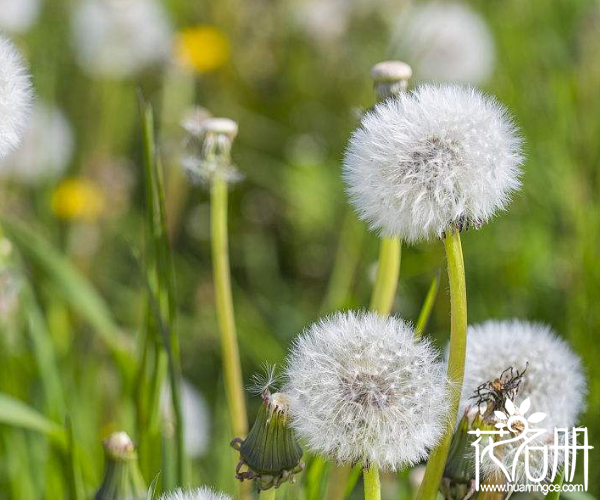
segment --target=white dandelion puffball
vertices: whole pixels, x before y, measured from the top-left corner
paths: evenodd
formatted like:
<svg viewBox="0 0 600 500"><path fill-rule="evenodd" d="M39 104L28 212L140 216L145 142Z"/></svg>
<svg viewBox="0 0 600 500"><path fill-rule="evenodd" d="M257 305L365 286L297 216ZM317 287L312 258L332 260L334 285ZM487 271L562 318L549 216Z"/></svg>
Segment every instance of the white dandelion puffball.
<svg viewBox="0 0 600 500"><path fill-rule="evenodd" d="M414 341L414 333L410 325L397 318L380 316L375 313L345 312L330 316L313 325L297 338L288 358L285 392L290 396L291 425L310 450L343 464L361 462L366 466L375 465L385 470L393 470L419 462L427 456L428 450L435 446L442 435L446 424L448 405L445 371L442 364L437 361L436 353L426 341Z"/></svg>
<svg viewBox="0 0 600 500"><path fill-rule="evenodd" d="M24 183L32 184L59 178L66 169L72 157L74 146L74 139L71 125L60 109L53 105L39 101L34 104L29 122L25 130L21 146L0 163L0 177L9 177Z"/></svg>
<svg viewBox="0 0 600 500"><path fill-rule="evenodd" d="M478 227L507 205L511 194L520 186L521 140L511 119L502 105L472 88L455 85L424 85L411 92L404 92L379 104L365 116L351 138L345 154L343 171L348 193L360 216L384 236L400 236L409 243L441 236L452 224Z"/></svg>
<svg viewBox="0 0 600 500"><path fill-rule="evenodd" d="M202 487L194 490L184 491L180 489L175 491L163 494L158 500L232 500L232 498L224 493L220 492L216 492L206 487Z"/></svg>
<svg viewBox="0 0 600 500"><path fill-rule="evenodd" d="M2 159L19 145L27 122L32 94L30 79L21 56L12 43L0 35L0 159Z"/></svg>
<svg viewBox="0 0 600 500"><path fill-rule="evenodd" d="M394 44L401 55L406 58L413 68L418 79L445 82L455 82L481 84L489 78L494 70L495 54L494 40L484 19L465 4L448 2L432 2L416 6L399 22Z"/></svg>
<svg viewBox="0 0 600 500"><path fill-rule="evenodd" d="M461 400L461 408L476 404L475 391L481 384L496 380L507 368L524 373L513 401L517 415L525 400L529 398L529 413L524 414L526 418L537 412L545 413L545 418L534 427L546 429L546 433L532 441L531 446L543 445L554 441L554 428L570 428L575 425L585 403L586 383L579 357L570 348L565 341L558 338L547 325L516 320L502 321L488 321L479 325L469 327L467 345L466 368ZM511 445L504 445L502 461L510 471L520 441ZM543 463L539 454L531 454L530 469L536 478L543 474ZM483 465L485 474L497 471L496 465L488 459ZM522 459L517 469L517 475L520 482L526 481ZM551 470L553 456L549 461ZM558 456L559 464L564 459Z"/></svg>
<svg viewBox="0 0 600 500"><path fill-rule="evenodd" d="M84 0L76 9L73 22L74 43L78 62L82 69L90 75L117 79L130 77L152 65L164 62L170 56L172 34L169 19L160 2L153 0Z"/></svg>
<svg viewBox="0 0 600 500"><path fill-rule="evenodd" d="M181 386L182 406L184 429L184 436L187 455L193 458L201 457L206 451L209 441L210 418L207 404L203 397L195 388L192 384L183 379ZM175 426L175 419L173 412L171 401L171 392L169 384L165 383L161 395L161 405L165 424L171 426Z"/></svg>
<svg viewBox="0 0 600 500"><path fill-rule="evenodd" d="M36 20L41 9L41 0L0 0L0 29L10 33L20 34L26 32L33 24Z"/></svg>

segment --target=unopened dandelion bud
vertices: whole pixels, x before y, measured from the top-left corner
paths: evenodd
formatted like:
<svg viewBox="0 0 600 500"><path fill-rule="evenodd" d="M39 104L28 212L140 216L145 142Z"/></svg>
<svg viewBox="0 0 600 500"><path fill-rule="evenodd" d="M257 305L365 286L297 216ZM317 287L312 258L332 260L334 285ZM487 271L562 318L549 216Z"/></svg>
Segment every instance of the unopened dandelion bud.
<svg viewBox="0 0 600 500"><path fill-rule="evenodd" d="M263 403L260 408L255 422L246 439L235 438L232 442L232 446L240 452L240 459L236 471L236 477L241 481L248 479L253 479L258 490L265 490L273 487L278 488L282 483L295 481L294 475L304 469L304 464L301 460L303 452L289 423L289 397L285 394L280 392L272 394L268 389L263 392Z"/></svg>
<svg viewBox="0 0 600 500"><path fill-rule="evenodd" d="M400 61L385 61L377 64L371 69L371 76L373 80L375 92L379 100L384 100L390 97L394 96L407 89L409 80L412 75L412 68L407 64Z"/></svg>
<svg viewBox="0 0 600 500"><path fill-rule="evenodd" d="M147 488L138 465L138 459L134 444L128 435L124 432L117 432L112 434L104 441L105 461L105 468L102 483L93 500L145 500L147 496Z"/></svg>

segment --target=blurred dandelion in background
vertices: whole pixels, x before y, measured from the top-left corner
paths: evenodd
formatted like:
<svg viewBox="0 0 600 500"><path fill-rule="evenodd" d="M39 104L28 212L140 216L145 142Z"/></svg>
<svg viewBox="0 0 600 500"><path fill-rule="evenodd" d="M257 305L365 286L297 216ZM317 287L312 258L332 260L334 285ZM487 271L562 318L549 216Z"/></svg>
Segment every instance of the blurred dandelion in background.
<svg viewBox="0 0 600 500"><path fill-rule="evenodd" d="M52 193L51 200L52 211L54 215L61 219L73 221L95 221L104 212L106 205L106 200L100 189L92 182L84 178L75 177L66 179L57 186Z"/></svg>
<svg viewBox="0 0 600 500"><path fill-rule="evenodd" d="M393 41L391 49L393 56L399 56L407 60L414 70L416 79L421 80L481 84L486 82L493 72L495 60L495 46L493 37L484 19L465 3L435 1L416 5L401 16L392 36Z"/></svg>
<svg viewBox="0 0 600 500"><path fill-rule="evenodd" d="M220 68L228 62L230 55L230 48L228 39L225 33L214 26L204 25L200 25L181 30L176 36L175 49L175 59L179 64L188 69L200 73L210 72Z"/></svg>
<svg viewBox="0 0 600 500"><path fill-rule="evenodd" d="M76 7L72 21L73 43L78 62L83 71L92 76L118 79L131 77L144 70L167 61L170 55L172 34L170 20L161 3L156 0L85 0Z"/></svg>
<svg viewBox="0 0 600 500"><path fill-rule="evenodd" d="M20 34L28 31L38 18L42 5L42 0L0 0L0 29L4 30L9 33Z"/></svg>

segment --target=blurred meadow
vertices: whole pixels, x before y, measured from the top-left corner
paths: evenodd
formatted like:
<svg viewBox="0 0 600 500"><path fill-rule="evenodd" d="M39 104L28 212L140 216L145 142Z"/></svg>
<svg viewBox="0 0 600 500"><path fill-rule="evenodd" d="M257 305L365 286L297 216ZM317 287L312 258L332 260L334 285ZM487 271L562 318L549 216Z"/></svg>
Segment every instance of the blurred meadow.
<svg viewBox="0 0 600 500"><path fill-rule="evenodd" d="M420 2L397 0L164 0L155 14L163 25L154 30L142 16L133 37L162 37L162 56L155 47L139 67L127 60L119 67L120 49L129 39L102 42L101 29L76 21L84 0L44 0L25 29L10 20L13 0L1 0L0 31L11 38L28 63L36 96L36 130L28 131L18 157L4 158L0 173L0 499L91 498L101 480L104 461L101 442L111 431L124 430L147 446L140 454L142 473L149 484L160 470L159 489L175 486L177 472L162 466L175 451L175 419L168 405L168 387L154 387L141 366L159 365L164 372L180 368L171 351L146 347L148 335L162 336L181 361L188 452L186 464L189 485L207 484L232 494L237 489L224 385L212 278L209 192L205 185L189 182L180 163L190 145L181 123L195 105L240 124L231 157L243 177L229 188L229 240L233 295L244 380L246 385L265 362L281 364L292 339L308 324L336 309L367 307L374 277L379 239L355 216L346 199L340 166L345 145L361 114L375 102L369 68L379 61L398 58L414 66L412 86L428 79L419 74L416 58L401 41L407 19ZM493 66L479 86L510 108L525 138L526 161L521 189L506 212L481 229L463 235L470 323L514 317L548 323L582 356L589 384L587 409L580 422L589 429L591 446L600 445L600 140L600 2L596 0L478 0L465 3L485 20L493 38ZM451 325L443 245L433 242L404 248L394 312L415 322L433 278L440 274L440 289L426 330L443 350ZM321 490L308 467L298 487L284 485L286 497L317 500ZM164 411L159 422L144 422L138 409L154 396ZM592 450L589 494L600 496L600 475ZM384 498L409 498L407 491L384 486ZM261 399L247 395L250 424Z"/></svg>

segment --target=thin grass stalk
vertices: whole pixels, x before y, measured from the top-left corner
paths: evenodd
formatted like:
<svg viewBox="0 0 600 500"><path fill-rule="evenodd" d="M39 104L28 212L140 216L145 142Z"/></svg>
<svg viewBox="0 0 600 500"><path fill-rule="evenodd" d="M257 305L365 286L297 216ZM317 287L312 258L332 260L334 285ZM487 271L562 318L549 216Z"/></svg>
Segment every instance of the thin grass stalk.
<svg viewBox="0 0 600 500"><path fill-rule="evenodd" d="M217 174L212 181L211 192L211 236L214 280L214 288L218 323L221 336L222 356L226 390L231 423L234 436L239 437L245 437L248 431L245 397L233 305L228 249L228 233L227 224L228 202L227 181Z"/></svg>
<svg viewBox="0 0 600 500"><path fill-rule="evenodd" d="M457 228L451 228L446 232L445 243L450 290L451 310L451 333L448 366L447 372L450 386L451 402L445 435L440 443L432 453L428 461L424 478L417 495L417 500L435 500L442 477L455 426L463 381L466 350L467 320L467 307L464 263L460 238L460 234Z"/></svg>
<svg viewBox="0 0 600 500"><path fill-rule="evenodd" d="M439 290L440 275L439 272L433 278L424 301L415 327L415 338L417 339L421 337L427 325Z"/></svg>

